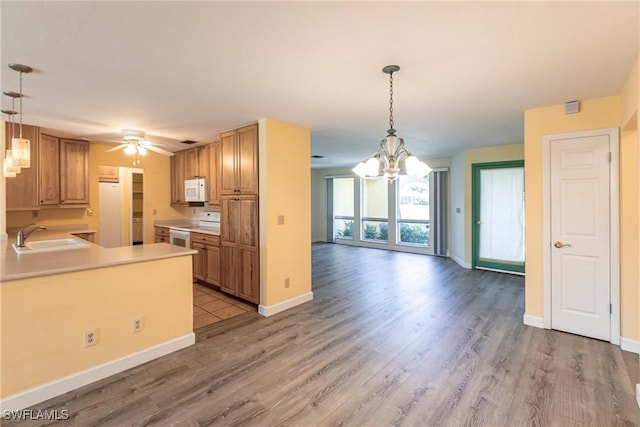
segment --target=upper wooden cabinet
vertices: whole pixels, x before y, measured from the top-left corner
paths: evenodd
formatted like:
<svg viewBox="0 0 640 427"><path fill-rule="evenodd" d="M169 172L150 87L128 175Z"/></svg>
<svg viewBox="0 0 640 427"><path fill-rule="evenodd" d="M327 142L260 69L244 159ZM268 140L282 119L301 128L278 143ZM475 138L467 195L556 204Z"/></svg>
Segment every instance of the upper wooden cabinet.
<svg viewBox="0 0 640 427"><path fill-rule="evenodd" d="M22 168L20 173L13 177L6 178L6 210L10 211L39 209L38 188L39 138L39 128L37 127L23 124L22 129L22 137L30 140L30 148L31 164L29 168ZM5 131L5 138L7 150L11 147L11 126L7 121ZM19 132L19 126L15 124L15 132Z"/></svg>
<svg viewBox="0 0 640 427"><path fill-rule="evenodd" d="M98 166L98 182L115 183L119 183L119 167L115 166Z"/></svg>
<svg viewBox="0 0 640 427"><path fill-rule="evenodd" d="M185 163L186 157L183 150L182 152L176 152L171 158L171 205L186 205L184 190L184 183L186 170L185 169Z"/></svg>
<svg viewBox="0 0 640 427"><path fill-rule="evenodd" d="M60 169L59 165L60 145L59 138L45 134L40 134L39 166L39 183L40 205L45 206L58 205L60 198Z"/></svg>
<svg viewBox="0 0 640 427"><path fill-rule="evenodd" d="M89 142L81 140L60 139L60 204L65 205L89 204Z"/></svg>
<svg viewBox="0 0 640 427"><path fill-rule="evenodd" d="M39 202L41 207L88 205L89 201L89 141L62 139L46 134L40 134L41 148L39 155Z"/></svg>
<svg viewBox="0 0 640 427"><path fill-rule="evenodd" d="M221 201L221 191L220 168L220 142L218 141L208 145L209 151L209 192L209 199L208 203L211 205L220 205Z"/></svg>
<svg viewBox="0 0 640 427"><path fill-rule="evenodd" d="M221 155L221 191L223 195L254 194L258 194L258 126L255 124L235 130L222 133L220 145Z"/></svg>
<svg viewBox="0 0 640 427"><path fill-rule="evenodd" d="M219 157L219 149L211 151L210 145L206 145L174 153L171 159L171 205L186 205L187 203L184 199L184 182L186 179L203 178L207 178L209 186L209 204L216 205L220 205L219 194L217 187L217 157Z"/></svg>

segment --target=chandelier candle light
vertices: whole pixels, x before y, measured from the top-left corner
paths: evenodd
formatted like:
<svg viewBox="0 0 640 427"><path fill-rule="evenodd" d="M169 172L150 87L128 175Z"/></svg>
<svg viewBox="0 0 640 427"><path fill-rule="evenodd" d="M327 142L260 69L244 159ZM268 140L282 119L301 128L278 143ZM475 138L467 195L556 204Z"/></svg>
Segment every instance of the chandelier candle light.
<svg viewBox="0 0 640 427"><path fill-rule="evenodd" d="M431 170L429 166L410 153L404 146L404 140L395 135L393 115L393 73L399 71L400 67L396 65L389 65L384 67L382 71L390 76L389 128L387 131L387 136L381 141L379 150L367 159L359 163L352 169L354 173L361 177L374 177L379 175L380 165L380 161L384 161L383 175L390 183L396 180L401 172L400 165L400 161L404 159L405 170L407 175L413 176L421 178L427 176Z"/></svg>

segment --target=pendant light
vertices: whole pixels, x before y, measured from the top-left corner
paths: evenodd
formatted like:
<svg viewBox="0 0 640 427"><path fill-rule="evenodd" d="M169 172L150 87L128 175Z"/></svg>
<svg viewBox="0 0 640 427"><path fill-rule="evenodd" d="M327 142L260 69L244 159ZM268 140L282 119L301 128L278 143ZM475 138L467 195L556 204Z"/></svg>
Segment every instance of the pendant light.
<svg viewBox="0 0 640 427"><path fill-rule="evenodd" d="M30 168L31 161L30 139L23 138L22 115L23 117L22 106L23 102L22 83L22 77L23 73L30 73L34 70L30 67L25 65L13 63L9 63L8 66L13 70L19 72L20 78L18 98L20 98L19 114L20 116L19 137L12 136L11 141L11 148L14 164L16 166L23 168Z"/></svg>
<svg viewBox="0 0 640 427"><path fill-rule="evenodd" d="M407 175L409 175L421 178L427 176L431 170L429 166L410 153L404 146L404 142L403 138L397 137L394 127L393 110L393 73L399 71L400 67L396 65L389 65L384 67L382 71L390 76L389 127L387 131L387 135L381 142L379 150L367 159L361 162L352 169L354 173L361 177L374 177L379 175L381 160L384 165L383 170L385 178L390 182L395 181L401 172L400 161L404 159L405 170Z"/></svg>
<svg viewBox="0 0 640 427"><path fill-rule="evenodd" d="M8 177L15 177L21 170L21 168L14 165L14 161L11 148L7 150L5 150L5 154L2 161L3 176ZM14 126L14 122L13 118L17 113L14 109L10 110L4 110L3 108L2 113L9 115L9 120L11 131L11 137L13 137ZM4 94L13 97L14 92L6 92L5 90Z"/></svg>

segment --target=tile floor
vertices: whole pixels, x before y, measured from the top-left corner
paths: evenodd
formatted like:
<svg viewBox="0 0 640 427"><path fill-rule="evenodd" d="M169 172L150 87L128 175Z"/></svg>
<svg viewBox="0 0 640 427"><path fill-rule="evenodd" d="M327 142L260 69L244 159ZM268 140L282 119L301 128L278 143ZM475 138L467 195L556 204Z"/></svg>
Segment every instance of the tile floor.
<svg viewBox="0 0 640 427"><path fill-rule="evenodd" d="M257 307L235 299L219 291L197 283L193 283L193 301L194 305L193 309L194 317L193 326L194 330L198 329L210 324L250 311L257 311Z"/></svg>

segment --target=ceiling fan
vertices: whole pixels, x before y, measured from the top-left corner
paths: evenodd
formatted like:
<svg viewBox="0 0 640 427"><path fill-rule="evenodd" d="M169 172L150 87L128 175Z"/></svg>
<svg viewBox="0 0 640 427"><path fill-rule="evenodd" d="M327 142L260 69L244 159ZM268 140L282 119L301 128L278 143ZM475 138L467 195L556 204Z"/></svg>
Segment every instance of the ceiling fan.
<svg viewBox="0 0 640 427"><path fill-rule="evenodd" d="M125 153L129 155L145 155L148 151L152 151L167 156L174 156L174 153L158 147L158 145L165 145L160 143L150 141L145 138L145 132L140 130L132 129L122 129L122 135L123 143L106 151L107 152L113 152L119 150L124 150Z"/></svg>

